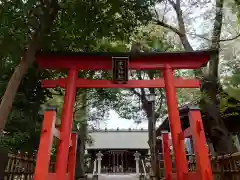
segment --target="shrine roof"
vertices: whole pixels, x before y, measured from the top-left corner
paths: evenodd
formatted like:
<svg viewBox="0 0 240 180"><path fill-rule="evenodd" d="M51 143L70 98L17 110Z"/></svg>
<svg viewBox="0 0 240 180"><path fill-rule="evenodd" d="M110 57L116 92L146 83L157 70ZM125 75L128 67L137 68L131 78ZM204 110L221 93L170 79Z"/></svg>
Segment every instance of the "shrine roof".
<svg viewBox="0 0 240 180"><path fill-rule="evenodd" d="M88 131L89 134L93 140L93 144L89 145L90 144L86 144L86 149L149 149L148 142L147 144L148 138L148 131L146 130L139 130L141 129L135 130L137 129L133 130L128 129L122 130L118 129L120 130L102 130Z"/></svg>
<svg viewBox="0 0 240 180"><path fill-rule="evenodd" d="M142 129L144 128L138 129L131 129L133 128L125 129L118 129L120 128L114 129L110 129L104 128L106 129L88 129L88 132L117 132L115 133L122 132L128 132L132 133L137 132L148 132L148 129Z"/></svg>
<svg viewBox="0 0 240 180"><path fill-rule="evenodd" d="M139 53L125 52L75 52L41 51L36 53L36 58L38 63L42 68L55 69L61 69L74 68L86 70L108 70L112 68L112 57L129 57L130 67L132 69L159 69L160 64L167 64L171 65L174 69L196 69L202 66L206 65L212 53L217 51L213 49L209 49L205 50L188 52L180 51L182 52L143 52Z"/></svg>

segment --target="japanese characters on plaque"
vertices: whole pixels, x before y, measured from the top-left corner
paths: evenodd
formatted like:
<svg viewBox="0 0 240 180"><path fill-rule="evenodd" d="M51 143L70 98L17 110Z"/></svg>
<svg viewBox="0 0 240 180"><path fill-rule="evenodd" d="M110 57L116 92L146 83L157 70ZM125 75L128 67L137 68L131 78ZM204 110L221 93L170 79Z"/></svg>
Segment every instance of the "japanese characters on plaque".
<svg viewBox="0 0 240 180"><path fill-rule="evenodd" d="M119 84L127 83L128 79L128 74L129 66L128 68L129 62L129 58L127 57L114 57L112 58L113 62L113 82Z"/></svg>

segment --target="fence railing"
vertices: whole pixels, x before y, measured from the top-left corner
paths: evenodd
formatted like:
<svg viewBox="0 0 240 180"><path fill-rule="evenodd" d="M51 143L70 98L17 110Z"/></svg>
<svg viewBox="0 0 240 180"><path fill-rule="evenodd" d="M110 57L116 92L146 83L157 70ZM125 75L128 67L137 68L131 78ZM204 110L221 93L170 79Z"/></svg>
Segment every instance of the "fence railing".
<svg viewBox="0 0 240 180"><path fill-rule="evenodd" d="M210 157L211 159L211 164L214 177L215 180L240 180L240 152L235 153L221 156L214 157ZM190 155L191 159L190 157L189 165L190 171L195 171L196 169L196 164L195 155Z"/></svg>
<svg viewBox="0 0 240 180"><path fill-rule="evenodd" d="M33 176L35 167L35 158L26 154L8 154L6 159L7 161L5 167L5 171L0 173L0 178L4 177L4 180L33 180ZM240 152L235 153L222 156L213 157L209 157L211 158L211 164L215 180L240 180ZM195 155L193 154L188 154L187 157L189 164L189 171L195 171L196 169L196 162ZM159 162L159 166L161 177L164 177L164 165L163 158L162 154L159 154L158 158ZM175 165L173 155L172 158L173 172L175 172ZM146 165L146 169L147 173L149 171L147 166ZM50 167L54 167L54 163L52 163ZM1 161L5 158L1 157L0 157ZM4 162L0 162L1 164Z"/></svg>
<svg viewBox="0 0 240 180"><path fill-rule="evenodd" d="M32 180L33 178L34 171L35 167L35 160L33 157L29 156L26 154L22 154L18 153L20 154L8 154L8 160L6 164L4 175L4 180Z"/></svg>
<svg viewBox="0 0 240 180"><path fill-rule="evenodd" d="M214 179L217 180L240 180L240 152L235 153L221 156L218 156L214 157L210 155L212 171L213 171ZM187 154L188 163L189 171L196 171L196 161L195 154ZM158 158L159 162L159 166L161 177L164 177L164 165L163 158L162 154L159 154ZM174 158L172 155L172 162L173 172L176 172Z"/></svg>

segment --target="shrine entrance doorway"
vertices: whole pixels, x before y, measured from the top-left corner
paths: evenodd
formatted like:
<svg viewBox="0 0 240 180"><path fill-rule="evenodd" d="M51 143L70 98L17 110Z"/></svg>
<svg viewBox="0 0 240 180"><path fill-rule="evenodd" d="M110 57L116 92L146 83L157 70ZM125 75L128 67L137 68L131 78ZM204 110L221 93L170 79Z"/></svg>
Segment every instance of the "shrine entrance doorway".
<svg viewBox="0 0 240 180"><path fill-rule="evenodd" d="M108 150L110 151L103 152L103 158L102 162L103 170L103 172L106 167L106 172L109 173L123 173L134 172L135 166L135 162L133 154L134 154L134 150L133 152L126 150Z"/></svg>

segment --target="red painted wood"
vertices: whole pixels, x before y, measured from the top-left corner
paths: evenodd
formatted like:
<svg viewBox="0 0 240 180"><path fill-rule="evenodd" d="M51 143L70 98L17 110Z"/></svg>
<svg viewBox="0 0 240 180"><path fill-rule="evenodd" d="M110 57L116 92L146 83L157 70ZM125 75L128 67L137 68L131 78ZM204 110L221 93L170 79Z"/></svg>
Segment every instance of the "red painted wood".
<svg viewBox="0 0 240 180"><path fill-rule="evenodd" d="M164 79L146 80L129 80L127 84L114 84L112 81L108 80L95 80L81 79L77 79L76 82L76 88L164 88L165 86ZM174 80L174 84L176 88L199 88L200 84L199 80L194 80L178 78ZM42 87L45 88L55 88L59 86L60 87L65 88L66 80L67 79L59 79L55 80L42 80Z"/></svg>
<svg viewBox="0 0 240 180"><path fill-rule="evenodd" d="M191 137L192 135L192 130L189 126L187 129L185 129L183 133L185 138Z"/></svg>
<svg viewBox="0 0 240 180"><path fill-rule="evenodd" d="M205 134L203 126L202 121L200 110L190 110L189 113L189 118L190 126L192 129L192 138L194 143L194 149L196 156L196 167L198 175L201 180L213 180L212 170L208 153L208 150L206 141Z"/></svg>
<svg viewBox="0 0 240 180"><path fill-rule="evenodd" d="M187 172L189 173L185 173L184 176L184 180L200 180L200 179L199 175L195 172ZM202 180L202 179L201 178L201 180Z"/></svg>
<svg viewBox="0 0 240 180"><path fill-rule="evenodd" d="M47 178L48 174L50 159L51 150L52 146L53 137L53 133L52 131L54 127L55 129L56 113L55 111L48 111L44 113L44 122L43 120L42 130L41 134L40 141L37 158L36 163L35 171L34 176L34 180L44 180Z"/></svg>
<svg viewBox="0 0 240 180"><path fill-rule="evenodd" d="M66 86L66 93L64 99L63 109L62 116L60 131L61 135L61 140L58 146L55 169L56 169L57 180L64 180L65 175L66 173L68 157L70 141L71 130L72 128L73 110L75 101L76 91L76 87L77 71L74 69L70 69L68 74L68 78Z"/></svg>
<svg viewBox="0 0 240 180"><path fill-rule="evenodd" d="M56 173L49 173L46 180L57 180L56 175ZM65 180L69 180L69 176L67 173L65 176Z"/></svg>
<svg viewBox="0 0 240 180"><path fill-rule="evenodd" d="M47 179L45 180L56 180L56 173L48 173Z"/></svg>
<svg viewBox="0 0 240 180"><path fill-rule="evenodd" d="M171 180L177 180L177 174L176 173L172 173Z"/></svg>
<svg viewBox="0 0 240 180"><path fill-rule="evenodd" d="M176 88L174 86L174 77L173 70L169 67L171 66L166 66L163 72L165 83L166 81L165 88L167 99L168 111L170 128L171 130L172 141L175 159L177 172L177 179L180 180L184 180L183 178L183 174L187 172L188 172L188 168L185 149L184 138L180 139L179 136L182 131L180 120L178 105L176 92Z"/></svg>
<svg viewBox="0 0 240 180"><path fill-rule="evenodd" d="M164 65L168 64L174 69L197 69L205 65L208 61L210 54L209 52L192 52L188 53L184 52L178 53L153 53L149 55L140 54L139 56L131 56L129 63L130 69L136 69L138 70L143 69L148 70L152 69L158 70L164 67ZM83 55L63 55L55 53L49 53L47 54L40 54L36 55L37 61L41 68L48 69L69 69L73 68L85 70L112 70L112 57L108 55L109 56Z"/></svg>
<svg viewBox="0 0 240 180"><path fill-rule="evenodd" d="M162 134L162 140L163 154L164 164L165 174L166 180L171 180L172 178L171 179L172 173L172 163L170 151L169 144L169 137L168 132L163 132L165 131L161 132Z"/></svg>
<svg viewBox="0 0 240 180"><path fill-rule="evenodd" d="M72 133L71 137L72 145L70 148L69 155L68 168L69 176L69 180L75 180L75 173L76 159L77 143L77 134L73 133Z"/></svg>

